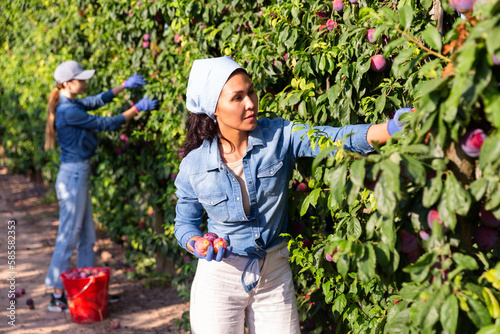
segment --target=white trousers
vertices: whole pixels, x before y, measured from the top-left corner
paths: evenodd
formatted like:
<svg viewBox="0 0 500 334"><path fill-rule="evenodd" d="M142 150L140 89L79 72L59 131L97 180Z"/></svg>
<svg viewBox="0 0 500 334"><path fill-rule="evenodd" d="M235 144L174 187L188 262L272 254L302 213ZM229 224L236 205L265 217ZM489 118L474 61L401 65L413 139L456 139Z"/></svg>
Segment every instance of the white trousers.
<svg viewBox="0 0 500 334"><path fill-rule="evenodd" d="M195 277L191 288L190 317L192 334L243 334L245 323L251 334L300 334L300 328L291 270L288 259L289 253L284 242L281 246L270 251L264 260L259 260L260 270L260 280L256 287L248 293L244 291L241 281L242 272L249 259L245 257L232 255L220 262L213 261L199 260Z"/></svg>

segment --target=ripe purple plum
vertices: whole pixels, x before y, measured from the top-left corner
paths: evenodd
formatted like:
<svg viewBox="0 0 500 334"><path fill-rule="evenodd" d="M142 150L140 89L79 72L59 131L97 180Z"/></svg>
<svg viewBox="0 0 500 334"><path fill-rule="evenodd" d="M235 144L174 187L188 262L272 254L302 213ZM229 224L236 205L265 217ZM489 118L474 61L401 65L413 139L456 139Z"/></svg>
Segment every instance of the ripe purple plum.
<svg viewBox="0 0 500 334"><path fill-rule="evenodd" d="M337 27L338 23L335 21L330 19L327 21L326 28L330 31L331 31L335 29Z"/></svg>
<svg viewBox="0 0 500 334"><path fill-rule="evenodd" d="M430 228L432 229L433 227L433 223L436 221L441 224L443 224L443 223L439 215L439 212L435 209L430 209L427 216L427 221Z"/></svg>
<svg viewBox="0 0 500 334"><path fill-rule="evenodd" d="M500 239L500 235L499 231L485 226L479 226L474 233L474 239L479 248L485 250L490 250L494 248L498 243Z"/></svg>
<svg viewBox="0 0 500 334"><path fill-rule="evenodd" d="M144 34L143 37L144 42L145 41L149 41L150 39L150 34Z"/></svg>
<svg viewBox="0 0 500 334"><path fill-rule="evenodd" d="M220 237L215 233L211 232L207 232L209 233L206 233L203 237L208 240L212 243L218 238Z"/></svg>
<svg viewBox="0 0 500 334"><path fill-rule="evenodd" d="M500 226L500 220L496 218L492 212L487 210L482 206L479 212L479 216L482 223L484 225L488 227L495 228Z"/></svg>
<svg viewBox="0 0 500 334"><path fill-rule="evenodd" d="M462 150L470 157L474 158L479 157L481 148L483 144L487 137L483 130L478 128L470 131L466 133L462 139L461 146Z"/></svg>
<svg viewBox="0 0 500 334"><path fill-rule="evenodd" d="M425 230L419 231L419 236L420 236L422 240L427 241L429 237L430 233L430 229Z"/></svg>
<svg viewBox="0 0 500 334"><path fill-rule="evenodd" d="M335 0L334 2L333 0L332 6L333 4L333 9L338 12L342 12L344 7L344 2L341 0Z"/></svg>
<svg viewBox="0 0 500 334"><path fill-rule="evenodd" d="M212 243L208 240L205 238L201 237L201 238L196 239L194 246L195 249L197 253L203 256L205 256L207 255L207 251L209 246L212 246Z"/></svg>
<svg viewBox="0 0 500 334"><path fill-rule="evenodd" d="M334 261L333 260L333 256L338 252L338 248L334 248L336 249L331 253L325 253L325 259L330 262Z"/></svg>
<svg viewBox="0 0 500 334"><path fill-rule="evenodd" d="M476 0L449 0L450 6L454 9L462 13L465 13L471 10L474 5L475 1Z"/></svg>
<svg viewBox="0 0 500 334"><path fill-rule="evenodd" d="M419 259L420 255L420 248L417 248L412 251L408 253L407 254L407 258L410 263L414 263L415 262Z"/></svg>
<svg viewBox="0 0 500 334"><path fill-rule="evenodd" d="M375 55L371 57L371 63L370 68L375 72L380 72L384 71L387 65L387 62L385 58L381 55Z"/></svg>
<svg viewBox="0 0 500 334"><path fill-rule="evenodd" d="M224 248L224 249L228 247L229 245L228 241L225 239L221 238L217 238L213 241L214 253L217 254L219 250L219 249Z"/></svg>
<svg viewBox="0 0 500 334"><path fill-rule="evenodd" d="M401 247L401 251L405 253L410 253L412 252L419 247L418 238L416 235L409 232L403 229L401 231L402 244Z"/></svg>
<svg viewBox="0 0 500 334"><path fill-rule="evenodd" d="M302 182L298 184L297 187L297 191L306 192L307 188L307 184L303 182Z"/></svg>
<svg viewBox="0 0 500 334"><path fill-rule="evenodd" d="M367 38L370 43L376 43L377 39L373 37L374 30L375 30L374 28L370 28L367 32Z"/></svg>
<svg viewBox="0 0 500 334"><path fill-rule="evenodd" d="M303 247L310 249L312 246L312 242L309 240L305 239L301 239L302 243L303 243Z"/></svg>
<svg viewBox="0 0 500 334"><path fill-rule="evenodd" d="M500 64L500 60L496 55L492 54L491 57L491 59L493 63L495 66L499 66Z"/></svg>
<svg viewBox="0 0 500 334"><path fill-rule="evenodd" d="M148 41L143 41L142 43L142 47L145 48L149 48L150 44L150 42Z"/></svg>

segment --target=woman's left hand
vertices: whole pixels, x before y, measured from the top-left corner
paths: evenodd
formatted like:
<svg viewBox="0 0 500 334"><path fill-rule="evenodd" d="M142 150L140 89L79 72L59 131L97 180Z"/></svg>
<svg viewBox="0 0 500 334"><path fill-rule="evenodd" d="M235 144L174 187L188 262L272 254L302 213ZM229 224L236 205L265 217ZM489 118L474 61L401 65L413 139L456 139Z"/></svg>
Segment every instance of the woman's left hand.
<svg viewBox="0 0 500 334"><path fill-rule="evenodd" d="M206 256L200 255L196 250L194 246L195 240L190 240L188 243L191 247L195 256L200 259L204 259L208 261L216 260L214 261L219 262L224 258L227 258L232 252L232 246L223 247L219 248L217 254L215 254L213 246L209 246L207 249L207 253ZM228 240L228 239L227 235L224 239Z"/></svg>

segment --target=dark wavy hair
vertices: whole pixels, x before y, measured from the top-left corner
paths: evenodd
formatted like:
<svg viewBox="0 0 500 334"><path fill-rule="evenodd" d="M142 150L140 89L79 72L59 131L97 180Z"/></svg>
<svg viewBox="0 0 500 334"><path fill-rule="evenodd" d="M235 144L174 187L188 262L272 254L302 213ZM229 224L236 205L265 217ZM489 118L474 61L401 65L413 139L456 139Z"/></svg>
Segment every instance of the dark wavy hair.
<svg viewBox="0 0 500 334"><path fill-rule="evenodd" d="M193 150L201 146L204 140L211 141L216 137L218 138L219 142L222 140L227 141L231 146L232 150L234 150L234 145L228 140L222 136L217 122L213 121L207 114L200 114L190 113L186 124L187 132L185 142L181 149L181 155L185 157ZM237 69L231 73L227 80L239 73L249 74L243 69Z"/></svg>
<svg viewBox="0 0 500 334"><path fill-rule="evenodd" d="M186 126L187 130L186 139L184 144L181 149L182 154L184 157L188 155L188 153L197 148L201 146L204 140L212 141L216 137L220 139L224 139L220 131L218 124L207 115L205 114L199 114L191 113L187 120Z"/></svg>

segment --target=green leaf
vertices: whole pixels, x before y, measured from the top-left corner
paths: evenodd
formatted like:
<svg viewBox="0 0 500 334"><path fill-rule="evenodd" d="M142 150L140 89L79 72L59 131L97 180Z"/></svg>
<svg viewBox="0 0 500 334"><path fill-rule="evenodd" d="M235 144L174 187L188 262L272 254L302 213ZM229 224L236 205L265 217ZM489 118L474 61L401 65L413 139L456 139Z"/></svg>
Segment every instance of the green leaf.
<svg viewBox="0 0 500 334"><path fill-rule="evenodd" d="M410 333L410 326L411 321L410 316L410 310L409 308L402 310L398 310L395 308L393 308L394 312L391 312L388 317L387 323L384 327L384 334L406 334Z"/></svg>
<svg viewBox="0 0 500 334"><path fill-rule="evenodd" d="M412 25L414 12L412 8L408 5L404 4L400 9L399 7L398 11L400 22L404 28L404 30L408 30L411 26Z"/></svg>
<svg viewBox="0 0 500 334"><path fill-rule="evenodd" d="M463 216L467 215L468 211L469 211L472 200L469 193L465 190L457 180L454 175L455 174L450 173L447 177L445 184L445 191L444 193L447 201L448 207L451 211ZM455 226L448 226L453 230Z"/></svg>
<svg viewBox="0 0 500 334"><path fill-rule="evenodd" d="M500 206L500 184L496 184L498 185L492 190L486 203L485 204L485 209L491 211L495 210L496 209Z"/></svg>
<svg viewBox="0 0 500 334"><path fill-rule="evenodd" d="M487 325L491 325L491 317L488 311L486 306L478 300L475 299L467 295L464 295L467 301L467 303L470 307L470 311L466 313L477 328L481 328Z"/></svg>
<svg viewBox="0 0 500 334"><path fill-rule="evenodd" d="M497 136L489 136L483 143L480 154L479 159L479 167L483 170L490 166L494 168L500 165L500 138Z"/></svg>
<svg viewBox="0 0 500 334"><path fill-rule="evenodd" d="M394 220L392 216L388 217L383 217L382 219L381 232L381 240L391 249L393 249L396 241L396 234L394 224Z"/></svg>
<svg viewBox="0 0 500 334"><path fill-rule="evenodd" d="M330 191L334 200L340 205L343 201L344 197L346 181L347 173L347 165L343 164L335 169L331 176L329 180L330 187Z"/></svg>
<svg viewBox="0 0 500 334"><path fill-rule="evenodd" d="M362 228L358 218L354 217L352 217L352 218L348 220L347 229L347 233L350 238L356 240L361 236L362 232Z"/></svg>
<svg viewBox="0 0 500 334"><path fill-rule="evenodd" d="M374 249L371 244L365 244L363 246L365 250L362 258L357 258L358 272L358 276L362 281L367 282L371 280L375 275L376 257Z"/></svg>
<svg viewBox="0 0 500 334"><path fill-rule="evenodd" d="M302 217L306 212L311 204L314 208L316 205L319 197L321 193L321 189L320 188L316 188L311 191L304 200L301 207L300 214Z"/></svg>
<svg viewBox="0 0 500 334"><path fill-rule="evenodd" d="M347 300L344 294L341 294L336 297L332 307L332 311L334 312L336 311L340 313L342 313L347 305Z"/></svg>
<svg viewBox="0 0 500 334"><path fill-rule="evenodd" d="M438 174L437 176L431 179L430 180L426 185L423 190L422 203L424 207L429 208L433 206L437 201L440 198L443 186L442 177L441 179L441 174Z"/></svg>
<svg viewBox="0 0 500 334"><path fill-rule="evenodd" d="M452 294L447 297L445 301L442 305L440 311L440 321L445 331L450 334L456 333L458 321L459 310L458 301L454 294Z"/></svg>
<svg viewBox="0 0 500 334"><path fill-rule="evenodd" d="M388 247L385 243L379 243L375 248L375 250L377 261L386 274L390 275L393 273L389 270L390 268L391 252Z"/></svg>
<svg viewBox="0 0 500 334"><path fill-rule="evenodd" d="M413 281L420 284L428 277L431 267L435 263L437 258L434 253L427 253L420 257L418 261L404 268L403 267L403 271L410 274Z"/></svg>
<svg viewBox="0 0 500 334"><path fill-rule="evenodd" d="M337 262L337 268L338 272L342 275L342 277L346 278L349 267L349 259L347 255L348 254L342 254L344 255L340 256L338 261Z"/></svg>
<svg viewBox="0 0 500 334"><path fill-rule="evenodd" d="M481 178L472 182L469 187L469 190L475 201L480 201L486 192L488 186L488 182L486 178Z"/></svg>
<svg viewBox="0 0 500 334"><path fill-rule="evenodd" d="M334 146L330 146L320 151L322 152L320 152L314 159L312 165L312 169L313 173L314 173L319 164L323 161L323 159L330 155L332 152L338 150L338 147Z"/></svg>
<svg viewBox="0 0 500 334"><path fill-rule="evenodd" d="M465 269L474 270L478 269L478 265L476 261L473 257L461 253L455 252L452 256L453 260L459 265L465 268Z"/></svg>
<svg viewBox="0 0 500 334"><path fill-rule="evenodd" d="M392 215L396 207L397 198L397 194L399 191L399 175L400 171L399 166L393 163L388 160L384 160L381 164L383 171L380 176L379 180L375 186L375 196L377 203L377 208L379 212L386 216Z"/></svg>
<svg viewBox="0 0 500 334"><path fill-rule="evenodd" d="M418 185L423 185L426 180L426 172L425 168L421 162L417 159L405 154L401 154L403 166L407 175L412 181Z"/></svg>
<svg viewBox="0 0 500 334"><path fill-rule="evenodd" d="M430 47L436 51L440 52L442 48L442 39L441 35L436 27L430 24L428 24L426 28L422 34L422 36L424 40Z"/></svg>
<svg viewBox="0 0 500 334"><path fill-rule="evenodd" d="M500 322L497 322L497 324L490 325L482 328L475 334L498 334L500 331Z"/></svg>
<svg viewBox="0 0 500 334"><path fill-rule="evenodd" d="M382 94L378 96L375 102L375 112L380 113L382 113L385 107L386 103L386 95L384 94Z"/></svg>
<svg viewBox="0 0 500 334"><path fill-rule="evenodd" d="M364 159L357 159L351 164L350 169L350 178L351 182L357 186L362 187L364 187L365 169L365 164L366 160Z"/></svg>

